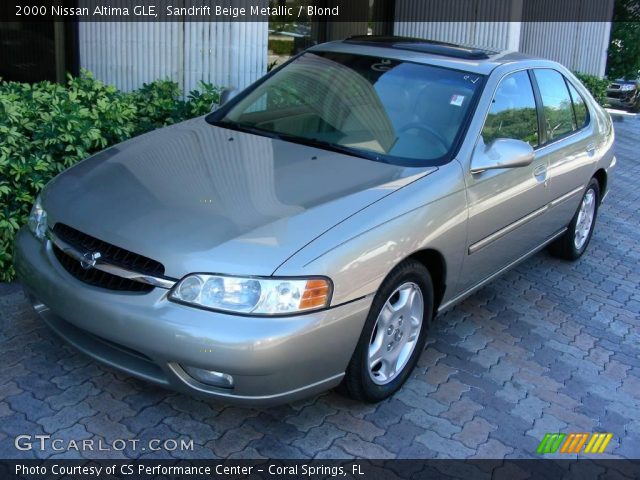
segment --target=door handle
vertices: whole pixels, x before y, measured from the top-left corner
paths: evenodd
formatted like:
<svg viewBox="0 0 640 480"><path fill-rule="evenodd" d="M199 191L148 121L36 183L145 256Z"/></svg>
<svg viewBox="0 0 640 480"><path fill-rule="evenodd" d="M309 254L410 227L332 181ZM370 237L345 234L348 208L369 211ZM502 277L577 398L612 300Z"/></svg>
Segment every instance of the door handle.
<svg viewBox="0 0 640 480"><path fill-rule="evenodd" d="M540 182L544 182L546 180L547 174L547 169L545 165L539 165L534 169L533 174L536 179Z"/></svg>
<svg viewBox="0 0 640 480"><path fill-rule="evenodd" d="M596 150L595 144L591 143L586 147L586 152L591 156L593 156Z"/></svg>

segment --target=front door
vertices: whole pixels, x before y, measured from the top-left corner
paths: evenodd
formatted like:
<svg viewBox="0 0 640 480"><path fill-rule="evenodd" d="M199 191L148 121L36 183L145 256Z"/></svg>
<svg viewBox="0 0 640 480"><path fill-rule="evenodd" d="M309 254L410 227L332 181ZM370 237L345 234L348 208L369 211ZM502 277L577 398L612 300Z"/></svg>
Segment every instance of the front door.
<svg viewBox="0 0 640 480"><path fill-rule="evenodd" d="M466 172L467 193L469 213L468 228L468 239L461 280L462 291L472 287L542 243L548 235L544 228L544 217L549 200L548 183L548 157L541 151L536 151L534 161L528 166L483 171L479 173ZM528 143L536 149L540 144L539 126L536 102L529 73L524 70L504 76L497 89L476 148L485 148L498 138L518 139Z"/></svg>

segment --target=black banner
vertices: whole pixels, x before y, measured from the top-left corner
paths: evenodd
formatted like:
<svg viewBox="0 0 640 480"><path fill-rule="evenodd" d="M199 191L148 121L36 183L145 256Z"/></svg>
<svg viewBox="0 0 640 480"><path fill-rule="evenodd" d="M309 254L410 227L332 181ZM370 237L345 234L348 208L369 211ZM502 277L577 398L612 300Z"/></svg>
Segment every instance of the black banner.
<svg viewBox="0 0 640 480"><path fill-rule="evenodd" d="M430 478L475 480L492 479L512 480L516 478L567 479L585 480L592 478L640 478L640 460L513 460L265 460L212 461L202 460L176 460L172 461L132 460L26 460L22 461L10 460L0 461L0 476L3 480L16 479L34 480L65 479L128 479L132 480L171 479L203 480L207 479L252 480L312 480L340 478L351 480L405 479L426 479Z"/></svg>
<svg viewBox="0 0 640 480"><path fill-rule="evenodd" d="M453 2L446 0L279 0L4 0L0 9L0 20L13 22L48 21L137 21L201 21L210 22L233 21L242 22L267 21L274 17L286 22L305 21L357 22L380 21L417 22L498 22L511 21L534 22L610 22L613 16L614 2L620 2L627 10L638 12L638 0L472 0Z"/></svg>

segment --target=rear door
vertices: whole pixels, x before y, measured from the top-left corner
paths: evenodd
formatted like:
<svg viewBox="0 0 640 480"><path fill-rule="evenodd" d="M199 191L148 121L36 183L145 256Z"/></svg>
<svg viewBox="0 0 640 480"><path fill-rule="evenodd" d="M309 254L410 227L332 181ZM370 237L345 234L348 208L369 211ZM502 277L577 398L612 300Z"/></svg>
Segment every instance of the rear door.
<svg viewBox="0 0 640 480"><path fill-rule="evenodd" d="M566 227L571 220L577 208L596 161L597 146L594 139L594 131L586 103L573 85L558 71L548 68L533 70L535 82L543 108L543 143L541 147L549 161L549 184L550 206L546 220L546 229L555 231Z"/></svg>

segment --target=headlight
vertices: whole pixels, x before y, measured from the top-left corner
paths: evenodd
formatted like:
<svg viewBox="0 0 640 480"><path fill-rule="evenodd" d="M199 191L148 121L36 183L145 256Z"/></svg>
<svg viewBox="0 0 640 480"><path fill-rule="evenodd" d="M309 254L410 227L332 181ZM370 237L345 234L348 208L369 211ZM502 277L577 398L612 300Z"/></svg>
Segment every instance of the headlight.
<svg viewBox="0 0 640 480"><path fill-rule="evenodd" d="M184 278L174 286L169 295L169 300L220 311L259 315L284 315L323 308L329 306L332 287L330 280L323 278L276 278L236 277L208 274L193 274Z"/></svg>
<svg viewBox="0 0 640 480"><path fill-rule="evenodd" d="M622 84L621 86L621 90L624 91L630 91L635 90L636 86L637 85L631 84Z"/></svg>
<svg viewBox="0 0 640 480"><path fill-rule="evenodd" d="M46 211L42 208L40 196L38 196L32 208L31 212L29 216L28 223L29 228L36 238L40 239L44 239L46 234L47 226L47 215Z"/></svg>

